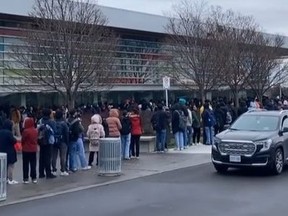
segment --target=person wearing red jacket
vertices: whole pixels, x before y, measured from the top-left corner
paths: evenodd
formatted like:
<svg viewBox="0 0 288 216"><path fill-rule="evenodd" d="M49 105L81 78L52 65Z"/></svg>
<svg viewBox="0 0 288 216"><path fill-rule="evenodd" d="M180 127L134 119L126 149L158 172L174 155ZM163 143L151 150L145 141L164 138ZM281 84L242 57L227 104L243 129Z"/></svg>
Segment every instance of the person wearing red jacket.
<svg viewBox="0 0 288 216"><path fill-rule="evenodd" d="M38 135L38 131L35 127L34 120L33 118L27 118L24 123L24 129L22 135L22 148L23 168L23 183L28 185L29 181L29 175L28 177L29 171L29 165L30 167L30 176L32 180L33 183L37 183L36 170L36 156L38 148L38 142L37 144Z"/></svg>
<svg viewBox="0 0 288 216"><path fill-rule="evenodd" d="M142 134L142 125L141 118L139 114L139 110L137 109L133 109L132 113L130 114L131 128L131 146L130 144L131 157L139 159L140 147L140 138ZM136 154L135 151L135 146L136 148Z"/></svg>

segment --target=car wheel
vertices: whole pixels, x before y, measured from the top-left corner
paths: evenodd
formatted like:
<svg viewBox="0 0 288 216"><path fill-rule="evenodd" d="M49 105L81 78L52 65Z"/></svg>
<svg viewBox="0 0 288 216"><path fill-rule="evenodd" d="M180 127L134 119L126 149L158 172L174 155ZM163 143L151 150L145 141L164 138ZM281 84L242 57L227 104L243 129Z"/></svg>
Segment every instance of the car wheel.
<svg viewBox="0 0 288 216"><path fill-rule="evenodd" d="M218 173L223 174L227 173L228 169L228 166L224 165L217 164L213 164L214 166L214 167Z"/></svg>
<svg viewBox="0 0 288 216"><path fill-rule="evenodd" d="M282 173L284 165L284 157L282 149L278 148L277 148L275 153L273 165L272 163L272 173L276 175L278 175Z"/></svg>

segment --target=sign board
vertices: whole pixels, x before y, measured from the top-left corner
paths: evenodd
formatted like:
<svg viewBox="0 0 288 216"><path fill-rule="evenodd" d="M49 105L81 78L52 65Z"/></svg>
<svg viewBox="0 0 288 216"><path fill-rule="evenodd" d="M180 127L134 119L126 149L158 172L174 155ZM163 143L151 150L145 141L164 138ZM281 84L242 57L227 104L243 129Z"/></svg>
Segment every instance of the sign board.
<svg viewBox="0 0 288 216"><path fill-rule="evenodd" d="M163 88L165 89L169 89L170 87L170 77L166 76L164 77L163 78Z"/></svg>

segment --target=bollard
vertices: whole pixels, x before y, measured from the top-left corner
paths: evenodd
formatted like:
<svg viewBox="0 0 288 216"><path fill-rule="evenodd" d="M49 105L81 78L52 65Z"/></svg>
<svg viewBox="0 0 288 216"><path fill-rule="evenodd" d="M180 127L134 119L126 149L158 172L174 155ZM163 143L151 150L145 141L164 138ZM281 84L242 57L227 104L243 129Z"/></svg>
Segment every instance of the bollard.
<svg viewBox="0 0 288 216"><path fill-rule="evenodd" d="M101 140L100 138L99 155L99 159L98 163L99 169L99 175L102 176L117 176L121 175L121 142L120 138L102 138Z"/></svg>
<svg viewBox="0 0 288 216"><path fill-rule="evenodd" d="M0 201L5 201L7 197L7 157L6 153L0 153Z"/></svg>

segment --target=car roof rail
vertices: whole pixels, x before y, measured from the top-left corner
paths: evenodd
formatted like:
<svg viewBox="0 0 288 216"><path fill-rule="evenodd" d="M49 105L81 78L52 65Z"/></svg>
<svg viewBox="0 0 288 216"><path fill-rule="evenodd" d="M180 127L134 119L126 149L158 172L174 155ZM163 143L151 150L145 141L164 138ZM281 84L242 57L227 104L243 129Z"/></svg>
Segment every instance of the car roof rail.
<svg viewBox="0 0 288 216"><path fill-rule="evenodd" d="M247 111L248 113L255 112L267 111L267 109L262 109L255 108L251 109Z"/></svg>

